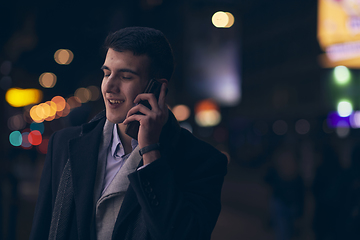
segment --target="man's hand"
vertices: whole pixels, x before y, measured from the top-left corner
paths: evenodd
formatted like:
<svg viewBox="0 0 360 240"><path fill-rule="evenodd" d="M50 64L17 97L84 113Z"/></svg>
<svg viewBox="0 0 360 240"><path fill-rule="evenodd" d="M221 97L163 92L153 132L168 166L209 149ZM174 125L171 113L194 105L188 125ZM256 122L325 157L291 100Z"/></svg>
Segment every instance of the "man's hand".
<svg viewBox="0 0 360 240"><path fill-rule="evenodd" d="M126 118L123 123L125 125L133 121L139 121L140 125L138 135L139 149L159 142L160 135L162 128L166 122L168 117L168 109L165 103L166 92L167 84L163 82L161 89L158 102L153 93L144 93L140 94L135 98L134 103L138 103L142 100L147 100L151 106L151 110L143 105L139 104L130 109L127 114ZM143 155L144 165L153 161L160 157L159 151L152 151ZM140 112L145 115L136 114L135 113Z"/></svg>

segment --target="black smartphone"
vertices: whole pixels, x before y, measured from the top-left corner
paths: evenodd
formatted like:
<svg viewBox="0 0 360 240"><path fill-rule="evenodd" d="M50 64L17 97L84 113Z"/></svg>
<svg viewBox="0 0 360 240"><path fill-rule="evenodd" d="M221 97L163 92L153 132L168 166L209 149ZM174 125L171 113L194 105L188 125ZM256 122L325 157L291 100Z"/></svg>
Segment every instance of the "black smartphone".
<svg viewBox="0 0 360 240"><path fill-rule="evenodd" d="M158 101L162 84L163 83L161 83L154 79L150 79L143 93L153 93ZM127 125L125 133L134 139L138 140L138 133L140 124L138 121L134 121L132 122L131 122ZM147 100L142 100L138 103L143 105L151 110L151 106ZM143 113L139 112L135 114L141 114Z"/></svg>

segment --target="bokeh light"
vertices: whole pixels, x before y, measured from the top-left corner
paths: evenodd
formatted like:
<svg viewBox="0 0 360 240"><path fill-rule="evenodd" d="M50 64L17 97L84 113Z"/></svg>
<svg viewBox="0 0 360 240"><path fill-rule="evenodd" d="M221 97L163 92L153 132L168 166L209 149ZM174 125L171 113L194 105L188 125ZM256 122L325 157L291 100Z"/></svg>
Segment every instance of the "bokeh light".
<svg viewBox="0 0 360 240"><path fill-rule="evenodd" d="M41 143L41 144L36 147L36 148L38 151L39 152L42 154L46 154L47 152L48 145L49 141L49 139L45 138L44 138Z"/></svg>
<svg viewBox="0 0 360 240"><path fill-rule="evenodd" d="M30 124L30 130L32 131L36 130L40 132L42 134L44 131L44 125L41 121L41 123L34 122Z"/></svg>
<svg viewBox="0 0 360 240"><path fill-rule="evenodd" d="M43 121L45 119L43 119L41 115L40 117L37 113L37 109L38 105L34 105L30 110L30 117L31 117L33 121L38 123Z"/></svg>
<svg viewBox="0 0 360 240"><path fill-rule="evenodd" d="M28 135L29 137L29 132L23 132L22 135L22 141L21 146L26 149L28 149L33 145L29 142Z"/></svg>
<svg viewBox="0 0 360 240"><path fill-rule="evenodd" d="M89 89L85 88L79 88L75 91L74 95L79 98L81 103L85 103L89 101L91 98L91 93Z"/></svg>
<svg viewBox="0 0 360 240"><path fill-rule="evenodd" d="M235 19L233 15L229 12L226 12L227 16L228 16L229 20L226 26L225 27L225 28L229 28L232 27L235 21Z"/></svg>
<svg viewBox="0 0 360 240"><path fill-rule="evenodd" d="M11 88L6 92L5 97L6 100L11 106L16 107L23 107L32 104L36 104L40 102L42 98L43 94L41 93L43 92L38 89L27 89L15 88Z"/></svg>
<svg viewBox="0 0 360 240"><path fill-rule="evenodd" d="M78 97L74 96L71 97L70 96L67 100L67 104L68 103L71 109L78 107L82 106L81 105L81 101Z"/></svg>
<svg viewBox="0 0 360 240"><path fill-rule="evenodd" d="M35 145L40 145L42 141L42 137L41 133L37 130L33 130L35 131L31 131L28 136L28 140L30 144Z"/></svg>
<svg viewBox="0 0 360 240"><path fill-rule="evenodd" d="M99 99L100 95L100 89L96 86L89 86L88 89L89 90L91 94L91 99L89 100L93 101L97 101Z"/></svg>
<svg viewBox="0 0 360 240"><path fill-rule="evenodd" d="M234 18L232 14L228 12L219 11L214 14L213 14L212 18L212 22L215 27L220 28L230 28L234 23Z"/></svg>
<svg viewBox="0 0 360 240"><path fill-rule="evenodd" d="M57 81L57 78L55 74L50 72L45 72L40 75L39 80L40 85L45 88L53 88L55 85Z"/></svg>
<svg viewBox="0 0 360 240"><path fill-rule="evenodd" d="M338 102L337 110L339 115L339 116L344 117L350 116L353 111L353 109L352 105L349 101L345 100Z"/></svg>
<svg viewBox="0 0 360 240"><path fill-rule="evenodd" d="M18 130L22 129L26 126L26 122L25 121L22 114L18 114L9 118L7 124L9 129L12 130Z"/></svg>
<svg viewBox="0 0 360 240"><path fill-rule="evenodd" d="M67 49L60 49L56 51L54 55L54 58L57 63L61 65L67 65L71 63L73 59L74 55L71 50Z"/></svg>
<svg viewBox="0 0 360 240"><path fill-rule="evenodd" d="M12 67L12 65L11 61L6 61L2 62L2 63L0 67L0 73L3 75L9 75L11 71Z"/></svg>
<svg viewBox="0 0 360 240"><path fill-rule="evenodd" d="M307 120L303 119L298 120L295 124L295 129L297 133L303 135L308 133L310 129L310 124Z"/></svg>
<svg viewBox="0 0 360 240"><path fill-rule="evenodd" d="M70 112L71 107L70 106L67 102L65 106L65 107L62 111L58 111L56 114L55 118L57 119L61 117L66 117Z"/></svg>
<svg viewBox="0 0 360 240"><path fill-rule="evenodd" d="M215 102L209 99L208 99L198 102L195 106L195 120L198 125L204 127L210 127L218 125L221 121L221 115L219 111L219 108Z"/></svg>
<svg viewBox="0 0 360 240"><path fill-rule="evenodd" d="M342 85L349 83L351 78L351 74L349 69L347 67L343 66L338 66L336 67L335 67L333 72L334 76L334 78L337 84Z"/></svg>
<svg viewBox="0 0 360 240"><path fill-rule="evenodd" d="M176 105L172 110L173 113L178 121L184 121L188 119L190 115L190 108L188 106L184 105Z"/></svg>
<svg viewBox="0 0 360 240"><path fill-rule="evenodd" d="M336 126L336 133L340 138L344 138L348 136L350 132L349 124L345 121L340 121L338 124L337 128Z"/></svg>
<svg viewBox="0 0 360 240"><path fill-rule="evenodd" d="M278 135L282 135L286 134L287 130L288 130L288 126L286 122L283 120L278 120L274 122L273 127L272 127L275 134Z"/></svg>
<svg viewBox="0 0 360 240"><path fill-rule="evenodd" d="M47 115L46 116L45 120L48 121L52 121L55 117L57 110L57 104L51 101L46 101L48 102L43 103L49 106L49 111Z"/></svg>
<svg viewBox="0 0 360 240"><path fill-rule="evenodd" d="M36 109L36 111L37 115L43 119L47 118L50 114L50 112L51 110L49 105L45 103L41 103L41 105L40 103Z"/></svg>
<svg viewBox="0 0 360 240"><path fill-rule="evenodd" d="M355 111L350 117L350 123L352 128L360 128L360 111Z"/></svg>
<svg viewBox="0 0 360 240"><path fill-rule="evenodd" d="M22 143L22 134L18 131L14 131L10 133L9 138L10 144L14 146L20 146Z"/></svg>
<svg viewBox="0 0 360 240"><path fill-rule="evenodd" d="M66 104L66 102L64 98L60 96L56 96L52 98L51 101L52 102L56 104L56 111L61 111L65 108Z"/></svg>

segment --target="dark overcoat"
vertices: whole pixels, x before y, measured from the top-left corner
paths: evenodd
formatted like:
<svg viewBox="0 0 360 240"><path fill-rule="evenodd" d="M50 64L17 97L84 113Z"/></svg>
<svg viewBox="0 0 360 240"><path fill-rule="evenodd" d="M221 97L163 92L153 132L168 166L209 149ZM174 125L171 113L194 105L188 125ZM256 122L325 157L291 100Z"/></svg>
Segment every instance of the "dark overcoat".
<svg viewBox="0 0 360 240"><path fill-rule="evenodd" d="M160 137L161 151L161 158L147 166L130 174L129 176L130 183L116 221L113 232L112 239L152 239L156 240L183 239L210 239L212 231L216 223L221 207L220 200L222 183L227 169L227 160L225 156L210 145L196 138L189 132L179 126L173 115L170 111L168 121L164 126ZM106 118L104 110L96 116L93 120L79 127L66 128L53 134L50 140L39 189L39 195L35 211L30 240L37 240L48 239L50 225L57 192L61 175L68 158L71 166L74 195L74 206L71 213L70 226L67 239L79 239L83 240L96 239L96 234L94 228L94 188L100 140Z"/></svg>

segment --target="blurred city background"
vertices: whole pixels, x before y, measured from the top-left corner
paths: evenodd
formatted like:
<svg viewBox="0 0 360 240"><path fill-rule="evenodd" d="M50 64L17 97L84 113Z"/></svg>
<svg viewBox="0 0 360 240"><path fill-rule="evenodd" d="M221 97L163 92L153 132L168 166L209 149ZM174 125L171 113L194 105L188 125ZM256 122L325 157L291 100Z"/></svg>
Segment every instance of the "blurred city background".
<svg viewBox="0 0 360 240"><path fill-rule="evenodd" d="M40 176L46 153L48 140L52 133L65 127L84 124L104 108L100 90L102 75L101 67L105 56L102 44L107 34L127 26L144 26L159 29L167 36L173 48L176 60L176 69L169 86L168 103L182 126L198 137L210 143L228 156L229 163L222 194L222 211L212 236L212 240L229 239L354 239L360 233L360 166L359 161L360 95L360 2L351 0L280 0L276 1L256 0L141 0L109 2L43 1L37 4L32 1L13 0L0 2L0 93L1 97L0 140L0 239L27 239L30 232Z"/></svg>

